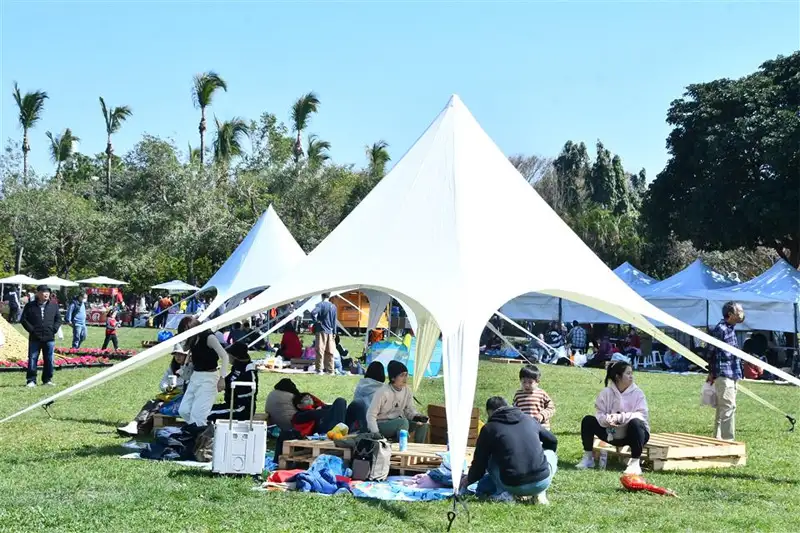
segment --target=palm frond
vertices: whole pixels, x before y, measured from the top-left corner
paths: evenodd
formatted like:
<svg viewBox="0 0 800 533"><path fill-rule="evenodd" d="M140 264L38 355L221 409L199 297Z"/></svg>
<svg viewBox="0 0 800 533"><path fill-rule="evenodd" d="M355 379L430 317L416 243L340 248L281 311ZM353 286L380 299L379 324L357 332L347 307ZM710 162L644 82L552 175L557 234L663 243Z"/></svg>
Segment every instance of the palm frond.
<svg viewBox="0 0 800 533"><path fill-rule="evenodd" d="M217 73L213 71L195 75L193 86L193 100L196 107L200 108L204 108L211 104L214 93L219 89L227 91L227 84Z"/></svg>
<svg viewBox="0 0 800 533"><path fill-rule="evenodd" d="M22 95L17 83L15 81L13 95L19 110L19 121L21 126L25 129L30 129L40 120L44 106L44 102L48 97L47 93L43 91L39 91L29 92Z"/></svg>
<svg viewBox="0 0 800 533"><path fill-rule="evenodd" d="M74 143L79 142L79 138L73 134L70 128L66 128L62 134L58 135L54 135L49 131L45 133L50 142L50 155L53 163L65 162L74 155Z"/></svg>
<svg viewBox="0 0 800 533"><path fill-rule="evenodd" d="M215 117L215 122L217 130L215 138L213 142L213 151L215 160L222 164L228 164L234 157L241 156L244 152L244 148L243 144L244 140L250 136L250 126L244 119L237 117L225 122L221 122Z"/></svg>
<svg viewBox="0 0 800 533"><path fill-rule="evenodd" d="M110 133L114 133L119 131L122 123L128 118L132 115L132 109L128 106L119 106L112 109L110 114L111 122L111 129Z"/></svg>
<svg viewBox="0 0 800 533"><path fill-rule="evenodd" d="M294 131L298 132L303 131L307 127L312 113L317 113L320 102L318 96L312 91L301 97L293 104L291 112L291 118L293 123Z"/></svg>
<svg viewBox="0 0 800 533"><path fill-rule="evenodd" d="M322 140L315 134L308 135L307 150L306 150L308 161L314 164L320 165L331 158L329 151L331 147L331 142Z"/></svg>

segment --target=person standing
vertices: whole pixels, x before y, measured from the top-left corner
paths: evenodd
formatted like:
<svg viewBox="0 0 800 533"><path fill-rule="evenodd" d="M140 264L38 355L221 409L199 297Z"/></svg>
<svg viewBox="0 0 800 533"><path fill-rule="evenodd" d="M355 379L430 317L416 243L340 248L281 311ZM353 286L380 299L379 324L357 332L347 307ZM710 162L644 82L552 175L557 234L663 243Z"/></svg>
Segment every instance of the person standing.
<svg viewBox="0 0 800 533"><path fill-rule="evenodd" d="M742 365L740 360L728 351L711 346L711 360L710 371L708 381L713 384L716 392L717 400L715 423L715 438L730 441L735 440L735 419L737 388L737 383L743 376ZM738 341L734 331L736 324L743 323L745 316L742 304L735 302L727 302L723 307L723 319L711 330L711 335L737 349Z"/></svg>
<svg viewBox="0 0 800 533"><path fill-rule="evenodd" d="M105 338L101 349L105 350L108 346L109 342L113 343L114 350L118 350L118 339L117 334L119 326L116 309L112 309L108 312L106 324Z"/></svg>
<svg viewBox="0 0 800 533"><path fill-rule="evenodd" d="M8 322L12 324L18 322L19 318L20 308L20 302L19 295L17 289L12 286L8 294L9 302L9 318Z"/></svg>
<svg viewBox="0 0 800 533"><path fill-rule="evenodd" d="M43 385L53 385L55 335L61 326L61 319L58 306L50 302L50 288L45 285L39 285L34 299L30 300L24 307L21 318L22 327L29 333L28 358L28 368L26 378L26 387L36 387L38 364L40 351L44 357L42 380Z"/></svg>
<svg viewBox="0 0 800 533"><path fill-rule="evenodd" d="M86 308L86 293L80 293L72 302L69 307L66 316L67 320L71 325L73 329L73 333L72 348L80 348L81 344L87 339L86 317L87 313Z"/></svg>
<svg viewBox="0 0 800 533"><path fill-rule="evenodd" d="M325 292L321 294L322 300L313 310L311 314L314 319L315 344L316 352L315 369L318 374L322 374L324 365L324 373L334 375L334 351L336 350L335 337L335 333L337 326L337 309L335 305L329 301L330 293Z"/></svg>
<svg viewBox="0 0 800 533"><path fill-rule="evenodd" d="M572 328L568 333L566 337L566 342L570 345L571 353L573 356L579 353L585 354L588 347L588 336L586 330L581 326L577 320L572 321Z"/></svg>

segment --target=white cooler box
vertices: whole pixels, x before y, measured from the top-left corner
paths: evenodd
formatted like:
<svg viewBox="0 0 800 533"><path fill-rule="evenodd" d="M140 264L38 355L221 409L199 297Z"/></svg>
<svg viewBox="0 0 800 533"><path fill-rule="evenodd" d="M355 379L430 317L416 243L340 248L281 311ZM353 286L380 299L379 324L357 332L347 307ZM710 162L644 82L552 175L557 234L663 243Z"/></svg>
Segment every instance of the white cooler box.
<svg viewBox="0 0 800 533"><path fill-rule="evenodd" d="M261 474L263 470L267 446L267 423L263 421L253 421L252 416L254 409L254 393L251 398L251 421L233 421L232 416L228 421L219 420L215 421L212 457L212 472L222 474L248 474L252 475ZM255 382L233 382L231 394L231 416L233 412L233 402L236 386L250 386L255 393Z"/></svg>

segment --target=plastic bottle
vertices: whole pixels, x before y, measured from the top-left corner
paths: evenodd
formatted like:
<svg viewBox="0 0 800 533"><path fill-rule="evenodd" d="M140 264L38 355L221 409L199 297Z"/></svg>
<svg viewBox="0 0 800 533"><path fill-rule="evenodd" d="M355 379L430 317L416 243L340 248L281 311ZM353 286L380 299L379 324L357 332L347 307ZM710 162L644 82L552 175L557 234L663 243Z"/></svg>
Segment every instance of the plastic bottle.
<svg viewBox="0 0 800 533"><path fill-rule="evenodd" d="M408 440L408 431L403 429L399 431L399 449L401 452L407 450Z"/></svg>
<svg viewBox="0 0 800 533"><path fill-rule="evenodd" d="M599 469L603 470L606 469L608 457L608 455L607 451L601 451L599 459Z"/></svg>

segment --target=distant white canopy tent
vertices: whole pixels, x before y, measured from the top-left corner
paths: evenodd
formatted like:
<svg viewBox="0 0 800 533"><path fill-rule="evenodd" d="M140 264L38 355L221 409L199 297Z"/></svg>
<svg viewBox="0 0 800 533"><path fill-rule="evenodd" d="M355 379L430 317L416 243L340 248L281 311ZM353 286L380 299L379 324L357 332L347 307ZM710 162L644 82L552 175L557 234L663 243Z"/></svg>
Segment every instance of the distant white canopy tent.
<svg viewBox="0 0 800 533"><path fill-rule="evenodd" d="M124 281L117 280L109 277L103 276L95 276L97 277L86 278L88 279L77 280L77 283L84 285L91 285L114 286L127 285L128 283Z"/></svg>
<svg viewBox="0 0 800 533"><path fill-rule="evenodd" d="M29 276L22 274L17 274L12 276L0 279L0 284L17 285L37 285L39 282L35 279Z"/></svg>
<svg viewBox="0 0 800 533"><path fill-rule="evenodd" d="M173 280L168 282L157 285L152 286L151 289L158 290L163 290L168 292L171 294L176 294L189 292L193 292L199 290L198 287L192 285L180 280Z"/></svg>
<svg viewBox="0 0 800 533"><path fill-rule="evenodd" d="M212 277L199 289L202 293L216 288L217 295L200 316L201 321L230 300L227 311L238 304L241 299L258 290L263 289L275 282L307 257L306 255L279 217L271 204L232 254Z"/></svg>
<svg viewBox="0 0 800 533"><path fill-rule="evenodd" d="M701 259L697 259L683 270L664 280L649 286L641 292L647 301L665 312L687 324L698 327L707 327L711 319L708 306L708 299L711 292L717 289L733 287L737 282L709 267Z"/></svg>
<svg viewBox="0 0 800 533"><path fill-rule="evenodd" d="M296 268L258 296L234 310L168 340L6 418L13 418L57 399L97 385L170 352L173 346L207 329L215 330L267 309L329 290L360 288L380 290L398 296L413 309L419 323L415 369L426 369L441 331L443 343L443 371L453 483L459 487L473 406L479 359L479 338L488 319L501 305L519 295L533 292L577 301L624 320L649 333L692 361L704 362L647 320L647 316L732 353L798 386L800 380L671 317L643 299L612 272L555 213L520 174L488 136L456 95L407 153L331 234ZM570 262L542 261L536 248L515 246L520 236L512 228L543 227ZM415 246L409 261L385 261L395 253L395 243L385 239L365 241L363 231L380 219L384 233L410 235ZM486 241L501 250L516 249L514 261L484 261ZM402 205L405 217L385 217L386 205ZM496 221L501 220L507 231L496 232ZM357 257L358 261L342 261L342 257Z"/></svg>
<svg viewBox="0 0 800 533"><path fill-rule="evenodd" d="M46 285L52 288L59 289L63 287L77 287L78 283L55 276L51 276L43 279L37 280L36 285Z"/></svg>
<svg viewBox="0 0 800 533"><path fill-rule="evenodd" d="M746 318L744 323L739 325L736 329L749 330L769 330L789 332L800 332L800 317L797 309L800 304L800 271L783 259L779 259L773 266L758 276L746 282L727 288L707 292L702 295L709 299L709 320L712 325L722 318L722 308L727 301L738 301L744 305Z"/></svg>

